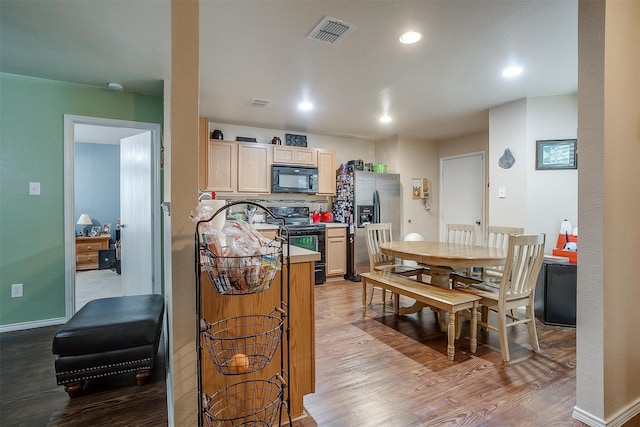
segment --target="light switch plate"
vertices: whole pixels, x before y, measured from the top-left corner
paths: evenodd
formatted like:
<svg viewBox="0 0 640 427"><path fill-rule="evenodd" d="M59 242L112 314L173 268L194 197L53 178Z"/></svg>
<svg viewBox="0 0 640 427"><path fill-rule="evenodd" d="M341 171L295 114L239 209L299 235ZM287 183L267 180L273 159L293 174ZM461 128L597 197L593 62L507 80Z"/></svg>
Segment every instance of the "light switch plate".
<svg viewBox="0 0 640 427"><path fill-rule="evenodd" d="M30 182L29 185L29 194L32 195L40 195L40 182Z"/></svg>
<svg viewBox="0 0 640 427"><path fill-rule="evenodd" d="M21 283L17 283L19 284L12 284L11 287L11 296L12 298L19 297L23 297L23 284Z"/></svg>
<svg viewBox="0 0 640 427"><path fill-rule="evenodd" d="M506 187L499 187L498 192L498 197L501 198L506 198Z"/></svg>

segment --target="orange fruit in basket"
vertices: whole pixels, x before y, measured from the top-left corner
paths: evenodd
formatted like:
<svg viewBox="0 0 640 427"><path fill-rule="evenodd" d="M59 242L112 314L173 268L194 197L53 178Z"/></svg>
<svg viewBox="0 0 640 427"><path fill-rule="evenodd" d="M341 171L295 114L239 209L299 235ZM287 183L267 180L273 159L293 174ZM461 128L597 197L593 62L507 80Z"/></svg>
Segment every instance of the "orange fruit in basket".
<svg viewBox="0 0 640 427"><path fill-rule="evenodd" d="M249 366L249 358L245 354L237 353L228 361L229 371L234 374L241 374L246 372Z"/></svg>

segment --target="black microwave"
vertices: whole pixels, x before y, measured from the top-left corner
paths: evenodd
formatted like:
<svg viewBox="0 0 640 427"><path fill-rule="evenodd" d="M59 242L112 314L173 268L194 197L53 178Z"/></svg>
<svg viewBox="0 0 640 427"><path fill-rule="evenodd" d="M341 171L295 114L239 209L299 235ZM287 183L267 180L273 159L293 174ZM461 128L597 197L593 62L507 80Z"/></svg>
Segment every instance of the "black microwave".
<svg viewBox="0 0 640 427"><path fill-rule="evenodd" d="M272 193L300 193L315 194L318 190L318 171L317 167L298 166L286 165L272 165Z"/></svg>

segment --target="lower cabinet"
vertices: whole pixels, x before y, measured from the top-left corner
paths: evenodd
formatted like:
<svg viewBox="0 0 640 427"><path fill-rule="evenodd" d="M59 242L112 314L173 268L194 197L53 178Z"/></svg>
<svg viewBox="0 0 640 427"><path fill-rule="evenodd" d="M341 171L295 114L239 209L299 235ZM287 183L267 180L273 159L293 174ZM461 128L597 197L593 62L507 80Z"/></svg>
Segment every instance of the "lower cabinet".
<svg viewBox="0 0 640 427"><path fill-rule="evenodd" d="M346 271L346 227L327 227L326 232L326 274L327 278L337 277L342 278Z"/></svg>

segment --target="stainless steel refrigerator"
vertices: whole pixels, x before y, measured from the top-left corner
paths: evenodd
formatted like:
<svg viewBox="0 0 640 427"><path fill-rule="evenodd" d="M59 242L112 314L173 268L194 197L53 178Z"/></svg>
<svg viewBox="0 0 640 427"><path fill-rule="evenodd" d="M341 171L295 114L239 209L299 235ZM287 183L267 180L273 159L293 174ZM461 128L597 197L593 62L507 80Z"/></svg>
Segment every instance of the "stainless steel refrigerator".
<svg viewBox="0 0 640 427"><path fill-rule="evenodd" d="M347 270L346 279L359 281L358 273L369 270L369 263L364 226L368 223L392 223L393 240L400 240L401 212L401 194L400 175L360 171L355 171L350 173L347 181L352 188L341 193L349 195L350 201L342 204L353 211L344 213L342 217L351 224L349 228Z"/></svg>

